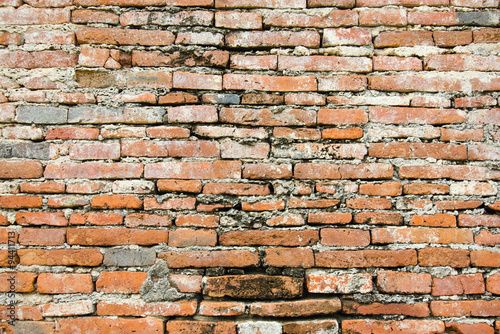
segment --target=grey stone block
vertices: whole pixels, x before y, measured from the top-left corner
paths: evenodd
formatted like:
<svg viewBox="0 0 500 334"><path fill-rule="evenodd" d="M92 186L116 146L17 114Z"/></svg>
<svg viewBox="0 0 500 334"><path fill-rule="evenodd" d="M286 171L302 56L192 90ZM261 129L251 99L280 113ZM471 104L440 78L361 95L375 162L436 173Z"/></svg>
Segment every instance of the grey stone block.
<svg viewBox="0 0 500 334"><path fill-rule="evenodd" d="M145 266L154 264L156 256L155 250L150 249L106 249L104 256L103 264L107 266Z"/></svg>
<svg viewBox="0 0 500 334"><path fill-rule="evenodd" d="M0 158L18 158L37 159L46 160L50 158L50 152L49 143L42 143L18 142L14 143L10 142L2 142L0 145Z"/></svg>
<svg viewBox="0 0 500 334"><path fill-rule="evenodd" d="M21 123L25 123L32 124L30 123L41 124L64 124L67 122L67 118L68 110L63 108L48 107L38 106L22 106L17 109L15 118L16 122Z"/></svg>

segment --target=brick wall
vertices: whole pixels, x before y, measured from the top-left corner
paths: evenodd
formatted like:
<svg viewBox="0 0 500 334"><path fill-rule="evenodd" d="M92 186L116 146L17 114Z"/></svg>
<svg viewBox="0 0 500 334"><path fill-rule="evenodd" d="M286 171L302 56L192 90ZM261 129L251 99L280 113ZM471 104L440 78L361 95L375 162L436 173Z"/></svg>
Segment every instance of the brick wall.
<svg viewBox="0 0 500 334"><path fill-rule="evenodd" d="M146 333L318 334L323 333L440 333L491 334L500 332L500 201L498 194L500 150L500 56L499 0L26 0L0 0L0 237L0 326L6 333ZM17 306L15 326L9 325L10 279L14 270ZM9 240L16 242L15 264L9 263Z"/></svg>

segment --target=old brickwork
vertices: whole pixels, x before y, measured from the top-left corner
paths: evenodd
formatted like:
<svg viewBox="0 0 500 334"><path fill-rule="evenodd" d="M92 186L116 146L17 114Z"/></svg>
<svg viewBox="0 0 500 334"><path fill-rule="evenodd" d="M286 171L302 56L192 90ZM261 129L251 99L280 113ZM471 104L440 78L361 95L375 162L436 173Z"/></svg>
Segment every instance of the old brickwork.
<svg viewBox="0 0 500 334"><path fill-rule="evenodd" d="M446 333L491 334L500 333L500 199L498 194L500 175L500 21L499 0L23 0L0 0L0 264L0 325L6 333L29 334L193 333L284 334ZM10 273L16 272L16 326L9 325ZM16 241L15 265L9 266L9 240Z"/></svg>

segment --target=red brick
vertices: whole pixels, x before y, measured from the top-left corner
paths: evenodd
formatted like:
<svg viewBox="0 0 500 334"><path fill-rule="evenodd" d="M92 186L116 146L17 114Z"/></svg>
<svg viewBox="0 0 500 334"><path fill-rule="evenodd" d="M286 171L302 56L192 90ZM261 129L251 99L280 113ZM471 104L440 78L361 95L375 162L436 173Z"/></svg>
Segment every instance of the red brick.
<svg viewBox="0 0 500 334"><path fill-rule="evenodd" d="M289 214L287 215L278 216L270 218L266 221L266 225L271 226L301 226L305 224L305 222L302 216L297 214Z"/></svg>
<svg viewBox="0 0 500 334"><path fill-rule="evenodd" d="M500 294L500 273L494 273L487 278L486 283L486 289L487 291L497 295Z"/></svg>
<svg viewBox="0 0 500 334"><path fill-rule="evenodd" d="M270 0L264 0L257 3L251 0L215 0L215 8L306 8L306 0Z"/></svg>
<svg viewBox="0 0 500 334"><path fill-rule="evenodd" d="M0 179L27 179L38 178L42 176L43 172L43 168L41 163L37 161L18 161L0 160Z"/></svg>
<svg viewBox="0 0 500 334"><path fill-rule="evenodd" d="M178 179L210 179L233 178L237 179L241 178L241 162L235 161L218 161L214 162L173 162L155 163L146 165L144 175L146 179L155 178Z"/></svg>
<svg viewBox="0 0 500 334"><path fill-rule="evenodd" d="M500 253L492 250L482 250L478 251L471 251L470 255L471 259L471 264L472 266L481 267L500 267Z"/></svg>
<svg viewBox="0 0 500 334"><path fill-rule="evenodd" d="M91 208L96 209L122 209L126 208L137 209L143 209L143 204L142 200L137 197L133 195L103 195L101 196L96 196L92 198Z"/></svg>
<svg viewBox="0 0 500 334"><path fill-rule="evenodd" d="M322 92L335 91L364 91L367 87L367 77L360 75L334 75L330 76L318 77L318 91Z"/></svg>
<svg viewBox="0 0 500 334"><path fill-rule="evenodd" d="M74 67L77 63L77 54L71 54L61 51L37 51L33 52L17 51L12 52L4 53L0 55L0 65L11 68L24 68L28 69L58 67Z"/></svg>
<svg viewBox="0 0 500 334"><path fill-rule="evenodd" d="M456 145L433 143L428 144L424 143L371 143L369 150L369 155L379 158L429 158L455 160L467 160L467 147L463 145Z"/></svg>
<svg viewBox="0 0 500 334"><path fill-rule="evenodd" d="M407 13L405 9L383 8L385 9L372 9L366 10L359 12L359 26L406 26L407 22Z"/></svg>
<svg viewBox="0 0 500 334"><path fill-rule="evenodd" d="M220 321L214 323L205 321L182 321L177 320L173 321L168 321L166 326L168 333L177 334L187 333L200 334L207 333L212 331L215 333L219 333L236 334L236 327L235 323L231 322L218 322Z"/></svg>
<svg viewBox="0 0 500 334"><path fill-rule="evenodd" d="M97 304L97 315L140 316L189 316L194 315L197 305L196 301L159 302L157 303L147 303L141 300L124 300L120 301L102 301Z"/></svg>
<svg viewBox="0 0 500 334"><path fill-rule="evenodd" d="M413 304L401 303L392 303L384 304L380 303L364 304L360 304L356 302L350 301L343 301L343 307L342 312L347 314L368 315L404 315L412 317L419 317L424 318L429 316L430 312L429 307L427 303L417 303Z"/></svg>
<svg viewBox="0 0 500 334"><path fill-rule="evenodd" d="M472 317L487 317L498 316L500 313L500 301L494 300L489 301L483 300L466 300L462 301L431 301L431 311L434 316L459 317L463 316Z"/></svg>
<svg viewBox="0 0 500 334"><path fill-rule="evenodd" d="M213 230L197 230L185 228L179 228L169 233L168 244L171 247L179 247L202 246L215 246L217 243L217 233Z"/></svg>
<svg viewBox="0 0 500 334"><path fill-rule="evenodd" d="M207 301L201 301L199 309L199 314L206 316L239 316L245 314L245 304L240 302L229 302Z"/></svg>
<svg viewBox="0 0 500 334"><path fill-rule="evenodd" d="M352 215L349 213L326 212L320 212L318 213L309 213L308 218L308 223L311 224L346 224L350 223L352 219Z"/></svg>
<svg viewBox="0 0 500 334"><path fill-rule="evenodd" d="M368 30L355 27L355 28L324 29L323 42L324 47L330 46L345 45L352 45L356 46L367 45L372 45L372 39L371 32Z"/></svg>
<svg viewBox="0 0 500 334"><path fill-rule="evenodd" d="M310 268L314 266L314 255L312 249L300 248L272 248L265 250L265 255L264 260L269 266L278 267L289 267Z"/></svg>
<svg viewBox="0 0 500 334"><path fill-rule="evenodd" d="M126 45L144 45L148 46L157 45L171 45L174 41L174 36L170 31L148 30L131 29L109 28L79 27L76 32L77 41L81 44L103 44Z"/></svg>
<svg viewBox="0 0 500 334"><path fill-rule="evenodd" d="M37 288L39 293L44 294L78 293L90 293L94 291L94 286L91 275L87 274L58 274L40 273L37 279Z"/></svg>
<svg viewBox="0 0 500 334"><path fill-rule="evenodd" d="M241 246L258 246L262 245L273 246L306 246L316 244L319 240L319 235L318 231L311 230L291 231L285 231L280 230L276 231L232 231L221 234L219 238L219 245L232 246L236 245Z"/></svg>
<svg viewBox="0 0 500 334"><path fill-rule="evenodd" d="M423 334L444 333L445 327L443 321L433 320L414 320L392 321L370 320L344 320L342 323L342 328L345 333L354 334L385 333L390 334L395 333L418 334Z"/></svg>
<svg viewBox="0 0 500 334"><path fill-rule="evenodd" d="M218 142L200 140L196 141L163 141L129 140L127 141L122 141L121 148L121 155L124 156L140 157L144 156L153 157L204 157L208 158L213 157L220 157L220 152Z"/></svg>
<svg viewBox="0 0 500 334"><path fill-rule="evenodd" d="M18 212L16 215L16 224L27 226L32 225L40 225L63 226L68 226L68 221L65 217L64 212Z"/></svg>
<svg viewBox="0 0 500 334"><path fill-rule="evenodd" d="M14 278L15 292L20 293L24 293L33 292L35 288L34 287L35 280L37 277L37 273L21 272L17 272L13 273L4 273L0 274L0 292L6 293L11 291L10 285L11 286L13 281L9 281L13 276Z"/></svg>
<svg viewBox="0 0 500 334"><path fill-rule="evenodd" d="M233 29L262 29L262 16L260 13L250 12L215 12L215 26L217 27Z"/></svg>
<svg viewBox="0 0 500 334"><path fill-rule="evenodd" d="M259 262L259 257L256 253L245 250L213 250L211 251L193 251L171 252L163 252L158 254L158 257L167 261L168 266L171 268L187 268L192 267L196 268L215 267L247 267L256 266Z"/></svg>
<svg viewBox="0 0 500 334"><path fill-rule="evenodd" d="M355 57L320 56L284 56L280 55L278 58L278 70L307 71L332 71L365 72L370 72L372 69L372 65L371 60L367 58Z"/></svg>
<svg viewBox="0 0 500 334"><path fill-rule="evenodd" d="M478 244L488 246L494 246L498 244L500 244L500 234L494 234L488 231L482 230L479 234L475 236L475 243Z"/></svg>
<svg viewBox="0 0 500 334"><path fill-rule="evenodd" d="M76 139L98 139L99 133L99 129L91 128L56 128L52 129L48 129L45 139L49 140L54 139L61 139L65 140Z"/></svg>
<svg viewBox="0 0 500 334"><path fill-rule="evenodd" d="M44 24L52 24L69 23L70 15L70 10L67 8L48 9L42 8L31 8L6 8L1 11L0 16L0 20L3 24L10 25Z"/></svg>
<svg viewBox="0 0 500 334"><path fill-rule="evenodd" d="M203 188L203 193L208 194L223 194L243 196L248 195L270 195L270 190L268 185L251 184L239 183L207 183Z"/></svg>
<svg viewBox="0 0 500 334"><path fill-rule="evenodd" d="M296 179L340 179L341 175L339 172L339 166L332 164L307 163L306 163L299 163L295 165L294 175Z"/></svg>
<svg viewBox="0 0 500 334"><path fill-rule="evenodd" d="M264 159L268 158L270 147L269 143L261 143L263 142L252 144L240 144L236 142L222 142L221 145L221 158L232 159L252 158L253 159Z"/></svg>
<svg viewBox="0 0 500 334"><path fill-rule="evenodd" d="M404 185L403 189L405 194L425 195L428 194L447 194L449 191L449 186L447 185L441 184L419 183L410 183L412 184L408 184Z"/></svg>
<svg viewBox="0 0 500 334"><path fill-rule="evenodd" d="M277 127L273 129L273 136L277 138L303 139L308 140L317 140L321 138L321 134L320 134L319 130L313 129L309 129L305 128L297 129L281 127Z"/></svg>
<svg viewBox="0 0 500 334"><path fill-rule="evenodd" d="M119 22L119 16L111 12L106 11L92 10L87 10L72 10L71 15L71 23L97 23L118 24Z"/></svg>
<svg viewBox="0 0 500 334"><path fill-rule="evenodd" d="M76 160L94 160L103 159L116 160L120 158L120 148L119 144L71 144L69 155L71 159Z"/></svg>
<svg viewBox="0 0 500 334"><path fill-rule="evenodd" d="M370 250L348 251L323 251L315 254L315 263L316 267L341 268L354 268L358 267L362 268L373 267L402 267L417 264L417 254L415 250L409 249L400 251L394 250Z"/></svg>
<svg viewBox="0 0 500 334"><path fill-rule="evenodd" d="M80 183L75 183L67 184L66 191L68 193L87 194L91 194L98 193L111 190L110 189L109 184L102 182L84 182Z"/></svg>
<svg viewBox="0 0 500 334"><path fill-rule="evenodd" d="M157 226L168 227L173 224L168 216L164 216L148 214L135 213L131 213L126 216L125 220L125 224L127 227L148 226Z"/></svg>
<svg viewBox="0 0 500 334"><path fill-rule="evenodd" d="M317 271L308 271L306 274L306 282L307 290L311 293L339 293L343 294L358 293L366 293L371 292L373 288L372 277L370 274L362 273L338 275L338 274L324 272L315 270Z"/></svg>
<svg viewBox="0 0 500 334"><path fill-rule="evenodd" d="M410 294L414 293L421 294L427 294L431 292L431 275L424 273L421 274L417 273L412 273L388 271L377 271L377 285L379 290L384 293Z"/></svg>
<svg viewBox="0 0 500 334"><path fill-rule="evenodd" d="M375 196L397 196L402 194L402 186L400 182L386 182L378 184L361 184L359 187L359 193L361 194Z"/></svg>
<svg viewBox="0 0 500 334"><path fill-rule="evenodd" d="M392 206L391 200L383 198L355 198L346 200L346 206L350 208L354 209L367 210L365 209L374 210L379 210L390 209Z"/></svg>
<svg viewBox="0 0 500 334"><path fill-rule="evenodd" d="M385 91L410 92L435 92L458 91L462 89L463 82L456 78L456 76L450 76L445 73L428 73L424 74L392 75L382 76L373 76L368 79L370 89ZM476 84L474 89L479 88L486 88L489 83L485 80L485 87Z"/></svg>
<svg viewBox="0 0 500 334"><path fill-rule="evenodd" d="M318 32L314 31L299 31L295 32L291 31L244 31L242 32L235 32L227 34L225 38L226 46L233 48L245 48L278 47L292 47L301 46L313 48L318 48L320 45L320 36Z"/></svg>
<svg viewBox="0 0 500 334"><path fill-rule="evenodd" d="M385 32L381 32L374 40L374 44L375 48L395 47L408 46L408 47L415 46L433 46L434 44L432 34L432 32L428 31L389 31Z"/></svg>
<svg viewBox="0 0 500 334"><path fill-rule="evenodd" d="M176 88L188 89L211 90L222 90L222 77L219 75L209 75L193 73L185 72L174 72L173 77L173 87ZM170 123L170 117L169 120Z"/></svg>
<svg viewBox="0 0 500 334"><path fill-rule="evenodd" d="M164 126L159 126L157 127L151 127L146 130L147 135L152 138L188 138L190 134L190 130L181 127L177 127L171 126L172 127Z"/></svg>
<svg viewBox="0 0 500 334"><path fill-rule="evenodd" d="M433 35L436 46L443 47L452 47L462 45L467 45L472 43L472 31L433 31Z"/></svg>
<svg viewBox="0 0 500 334"><path fill-rule="evenodd" d="M264 164L245 164L243 171L243 178L248 179L290 179L292 176L292 165L283 164L285 165L266 163L268 164Z"/></svg>
<svg viewBox="0 0 500 334"><path fill-rule="evenodd" d="M307 4L309 8L324 7L332 7L347 8L351 8L355 6L355 1L353 0L309 0Z"/></svg>
<svg viewBox="0 0 500 334"><path fill-rule="evenodd" d="M166 104L171 105L184 104L188 104L197 103L199 98L195 95L183 92L171 92L167 94L159 97L158 104Z"/></svg>
<svg viewBox="0 0 500 334"><path fill-rule="evenodd" d="M124 328L128 333L139 332L146 334L164 334L164 324L162 319L152 318L132 319L118 318L86 317L80 317L78 318L65 318L56 320L56 325L60 334L70 334L97 333L101 331L105 328L109 330L110 333L116 332L117 333L123 332Z"/></svg>
<svg viewBox="0 0 500 334"><path fill-rule="evenodd" d="M471 200L473 201L443 201L435 202L435 205L438 210L458 210L473 209L477 208L483 204L483 202L481 201L477 201Z"/></svg>
<svg viewBox="0 0 500 334"><path fill-rule="evenodd" d="M99 245L103 246L116 245L128 245L132 244L141 245L156 245L162 243L166 243L168 239L168 231L162 230L146 230L140 229L118 228L109 229L101 228L69 228L67 231L67 243L70 245Z"/></svg>
<svg viewBox="0 0 500 334"><path fill-rule="evenodd" d="M493 327L485 323L477 323L469 324L453 323L449 322L445 323L447 331L467 334L471 334L475 333L480 334L494 334L495 331Z"/></svg>
<svg viewBox="0 0 500 334"><path fill-rule="evenodd" d="M359 128L354 128L342 129L332 128L330 129L324 129L322 132L322 138L325 139L358 139L363 137L363 129Z"/></svg>
<svg viewBox="0 0 500 334"><path fill-rule="evenodd" d="M0 34L0 44L3 45L8 45L12 44L17 45L21 44L21 35L16 33L13 33L3 32L1 33Z"/></svg>
<svg viewBox="0 0 500 334"><path fill-rule="evenodd" d="M66 231L61 229L39 229L25 228L21 230L19 237L19 244L24 245L39 245L46 246L63 245L65 241L65 237Z"/></svg>
<svg viewBox="0 0 500 334"><path fill-rule="evenodd" d="M289 203L289 208L327 208L335 206L337 206L340 202L339 200L325 199L311 200L294 198L290 198Z"/></svg>
<svg viewBox="0 0 500 334"><path fill-rule="evenodd" d="M96 292L113 293L125 293L123 294L139 293L141 285L147 278L147 273L139 272L122 272L117 271L113 272L102 272L99 277L96 283Z"/></svg>
<svg viewBox="0 0 500 334"><path fill-rule="evenodd" d="M223 77L223 88L229 90L248 90L250 89L260 91L276 91L280 92L293 91L316 91L317 85L315 77L309 76L292 77L286 76L270 76L260 75L238 74L225 74Z"/></svg>
<svg viewBox="0 0 500 334"><path fill-rule="evenodd" d="M424 61L426 71L427 70L450 71L463 71L467 70L480 71L497 71L500 69L499 62L499 58L495 56L491 56L485 57L466 54L453 54L448 55L431 55L426 57Z"/></svg>
<svg viewBox="0 0 500 334"><path fill-rule="evenodd" d="M471 130L463 130L463 131L452 129L443 128L441 130L441 134L440 141L458 141L462 142L467 141L483 141L483 129Z"/></svg>
<svg viewBox="0 0 500 334"><path fill-rule="evenodd" d="M360 124L368 122L368 117L366 113L363 109L320 109L318 113L318 124L333 124L337 125L352 124Z"/></svg>
<svg viewBox="0 0 500 334"><path fill-rule="evenodd" d="M412 25L441 26L451 26L460 24L459 17L457 16L457 12L451 11L416 11L408 13L408 23ZM432 45L431 43L426 45Z"/></svg>
<svg viewBox="0 0 500 334"><path fill-rule="evenodd" d="M49 179L59 179L82 178L98 179L107 178L111 178L115 179L120 178L137 178L141 176L143 168L142 164L128 163L110 163L90 162L88 163L64 163L50 164L46 166L44 176Z"/></svg>
<svg viewBox="0 0 500 334"><path fill-rule="evenodd" d="M358 24L358 13L355 11L347 9L349 10L333 10L326 14L314 14L314 12L306 13L293 13L273 12L264 19L264 26L291 27L307 27L324 28L348 26L352 26Z"/></svg>
<svg viewBox="0 0 500 334"><path fill-rule="evenodd" d="M335 246L358 247L364 247L370 244L370 232L358 229L345 229L329 228L325 228L321 230L321 244L328 246Z"/></svg>
<svg viewBox="0 0 500 334"><path fill-rule="evenodd" d="M72 214L69 221L70 225L83 225L87 224L104 226L109 225L119 225L123 224L123 216L119 213L89 213L85 214Z"/></svg>
<svg viewBox="0 0 500 334"><path fill-rule="evenodd" d="M437 124L435 125L441 124L460 123L465 121L466 114L462 110L450 109L445 110L439 109L415 108L401 108L393 107L389 108L379 107L369 107L370 115L370 119L374 122L388 124Z"/></svg>
<svg viewBox="0 0 500 334"><path fill-rule="evenodd" d="M264 56L256 55L232 55L230 59L230 68L239 69L254 70L277 69L277 56L273 55L262 55Z"/></svg>
<svg viewBox="0 0 500 334"><path fill-rule="evenodd" d="M373 59L373 70L376 71L421 71L423 67L422 62L419 58L413 57L402 57L380 56L375 56Z"/></svg>
<svg viewBox="0 0 500 334"><path fill-rule="evenodd" d="M409 225L416 226L442 227L456 227L456 216L449 214L443 214L440 213L432 215L421 215L423 216L416 215L412 216Z"/></svg>
<svg viewBox="0 0 500 334"><path fill-rule="evenodd" d="M311 110L293 109L286 109L278 113L273 110L267 109L234 108L222 108L220 112L220 122L227 123L248 125L271 126L295 126L300 125L307 126L316 124L316 112Z"/></svg>
<svg viewBox="0 0 500 334"><path fill-rule="evenodd" d="M196 200L195 198L177 198L165 199L160 203L157 198L148 198L150 197L144 199L144 210L154 210L158 209L167 210L192 210L195 208Z"/></svg>
<svg viewBox="0 0 500 334"><path fill-rule="evenodd" d="M313 316L333 314L337 312L341 309L341 304L340 300L336 298L330 299L319 299L303 300L287 302L277 302L257 303L253 303L250 308L250 314L265 317L292 317Z"/></svg>
<svg viewBox="0 0 500 334"><path fill-rule="evenodd" d="M481 294L485 293L485 285L484 280L482 274L472 274L468 275L448 276L441 278L434 278L432 286L432 295L435 296L453 295L472 294Z"/></svg>
<svg viewBox="0 0 500 334"><path fill-rule="evenodd" d="M475 43L496 43L500 42L500 29L496 28L484 28L479 30L473 31L473 38Z"/></svg>
<svg viewBox="0 0 500 334"><path fill-rule="evenodd" d="M100 251L96 249L83 249L79 250L59 249L50 250L36 249L21 249L17 251L20 258L20 264L29 266L30 265L37 265L52 266L56 265L71 266L98 266L102 263L103 257Z"/></svg>
<svg viewBox="0 0 500 334"><path fill-rule="evenodd" d="M197 193L201 192L202 187L201 186L201 182L197 180L158 180L157 185L158 191L163 192L180 192Z"/></svg>
<svg viewBox="0 0 500 334"><path fill-rule="evenodd" d="M455 249L441 248L426 248L418 250L418 261L420 266L428 267L439 266L449 266L455 268L463 268L468 267L470 263L469 254L468 250Z"/></svg>
<svg viewBox="0 0 500 334"><path fill-rule="evenodd" d="M195 275L173 274L169 274L169 280L173 287L175 287L178 291L182 292L193 293L200 293L202 290L202 281L203 277L200 275Z"/></svg>
<svg viewBox="0 0 500 334"><path fill-rule="evenodd" d="M316 94L304 93L293 93L285 95L285 104L307 105L325 105L326 103L325 97L321 95Z"/></svg>
<svg viewBox="0 0 500 334"><path fill-rule="evenodd" d="M241 100L241 104L259 105L263 104L268 105L276 105L283 104L284 100L283 96L274 94L256 93L249 93L247 94L243 94Z"/></svg>

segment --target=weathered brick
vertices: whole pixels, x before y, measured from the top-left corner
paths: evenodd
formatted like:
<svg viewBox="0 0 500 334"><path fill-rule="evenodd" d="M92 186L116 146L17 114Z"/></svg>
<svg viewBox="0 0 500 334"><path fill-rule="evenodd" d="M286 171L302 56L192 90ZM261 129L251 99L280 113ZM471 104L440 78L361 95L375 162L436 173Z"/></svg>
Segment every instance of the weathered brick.
<svg viewBox="0 0 500 334"><path fill-rule="evenodd" d="M418 259L419 265L426 267L439 266L448 266L456 268L461 268L468 267L470 263L469 254L468 250L455 249L441 248L425 248L418 251Z"/></svg>
<svg viewBox="0 0 500 334"><path fill-rule="evenodd" d="M458 317L462 316L485 317L498 316L500 303L496 300L486 301L488 300L464 300L462 301L432 301L430 306L431 306L432 315L437 316Z"/></svg>
<svg viewBox="0 0 500 334"><path fill-rule="evenodd" d="M371 267L403 267L409 265L417 265L417 254L415 250L409 249L400 251L394 250L371 250L349 251L323 251L316 254L315 253L316 267L339 268L347 268L358 267L362 268Z"/></svg>
<svg viewBox="0 0 500 334"><path fill-rule="evenodd" d="M414 317L419 317L424 318L430 315L429 307L427 303L416 303L412 304L402 303L382 303L362 304L351 301L343 301L342 312L348 314L371 315L404 315Z"/></svg>
<svg viewBox="0 0 500 334"><path fill-rule="evenodd" d="M43 316L48 317L72 316L85 315L92 314L95 310L94 304L90 301L77 301L79 302L65 303L53 303L45 304L41 305L42 312Z"/></svg>
<svg viewBox="0 0 500 334"><path fill-rule="evenodd" d="M16 25L46 24L54 24L69 23L70 17L70 10L67 8L57 8L53 9L51 8L47 9L43 8L18 8L18 9L10 7L11 8L0 8L0 20L3 24Z"/></svg>
<svg viewBox="0 0 500 334"><path fill-rule="evenodd" d="M236 326L234 322L227 322L219 321L215 322L203 321L185 321L176 320L172 321L168 321L166 328L168 333L177 334L186 333L201 334L211 332L211 331L219 333L236 334Z"/></svg>
<svg viewBox="0 0 500 334"><path fill-rule="evenodd" d="M79 249L81 250L73 249L54 249L50 250L38 249L19 249L18 253L20 260L20 264L28 266L30 265L49 266L98 266L102 263L103 259L101 252L97 249Z"/></svg>
<svg viewBox="0 0 500 334"><path fill-rule="evenodd" d="M323 42L323 46L351 45L355 46L370 45L372 44L372 38L371 33L369 30L357 28L340 28L336 29L324 29Z"/></svg>
<svg viewBox="0 0 500 334"><path fill-rule="evenodd" d="M212 267L249 267L256 266L259 262L259 258L258 254L245 250L214 250L210 251L194 251L172 252L166 252L158 254L159 258L165 259L170 268L180 268L193 267L197 268Z"/></svg>
<svg viewBox="0 0 500 334"><path fill-rule="evenodd" d="M291 109L286 109L278 113L273 110L267 109L228 108L222 108L220 112L220 121L226 123L249 125L272 126L282 126L305 125L312 125L316 123L316 112L311 110Z"/></svg>
<svg viewBox="0 0 500 334"><path fill-rule="evenodd" d="M121 318L111 319L113 318L93 317L81 317L79 318L68 318L58 319L56 323L58 330L61 334L79 334L97 332L101 331L105 328L112 332L123 332L125 328L129 333L138 332L142 332L145 334L160 334L164 333L164 324L161 319L153 318L131 319Z"/></svg>
<svg viewBox="0 0 500 334"><path fill-rule="evenodd" d="M371 320L346 320L341 323L343 324L342 328L346 333L361 334L373 332L374 333L378 332L383 333L396 333L421 334L444 333L445 327L444 323L442 321L434 320L413 320L393 321Z"/></svg>
<svg viewBox="0 0 500 334"><path fill-rule="evenodd" d="M431 275L426 273L412 273L388 271L377 271L377 286L380 291L384 293L409 294L415 293L420 294L427 294L431 292Z"/></svg>
<svg viewBox="0 0 500 334"><path fill-rule="evenodd" d="M41 163L37 161L19 161L11 160L13 161L5 160L0 160L0 179L29 179L38 178L42 176L43 172L43 168Z"/></svg>
<svg viewBox="0 0 500 334"><path fill-rule="evenodd" d="M143 167L142 164L128 163L109 163L90 162L86 163L79 163L81 164L72 163L50 164L46 166L44 176L49 179L87 178L94 179L101 179L110 178L114 179L121 178L137 178L142 176Z"/></svg>
<svg viewBox="0 0 500 334"><path fill-rule="evenodd" d="M335 91L364 91L367 87L367 77L360 75L331 75L331 76L318 77L318 91L322 92Z"/></svg>
<svg viewBox="0 0 500 334"><path fill-rule="evenodd" d="M223 78L219 75L209 75L201 74L186 72L174 72L173 77L173 87L176 88L190 89L211 90L221 90L222 86Z"/></svg>
<svg viewBox="0 0 500 334"><path fill-rule="evenodd" d="M186 179L214 179L233 178L237 179L241 178L241 162L233 161L218 161L214 162L170 162L149 164L145 166L144 178Z"/></svg>
<svg viewBox="0 0 500 334"><path fill-rule="evenodd" d="M249 299L288 299L302 296L303 292L303 278L298 278L282 276L249 275L244 276L230 276L210 277L206 278L206 284L203 293L211 297L222 297L226 296L234 298Z"/></svg>
<svg viewBox="0 0 500 334"><path fill-rule="evenodd" d="M274 12L264 18L264 26L293 27L309 27L322 28L339 27L356 25L358 21L358 13L355 11L347 9L349 10L333 10L326 14L324 12L318 13L314 11L309 11L305 13L292 13Z"/></svg>
<svg viewBox="0 0 500 334"><path fill-rule="evenodd" d="M37 288L40 293L45 294L75 293L90 293L94 291L94 286L91 275L85 274L58 274L40 273L37 279Z"/></svg>
<svg viewBox="0 0 500 334"><path fill-rule="evenodd" d="M432 295L435 296L451 295L472 294L480 294L485 293L485 286L484 279L482 274L472 274L470 275L466 275L448 276L441 278L434 278L432 285Z"/></svg>
<svg viewBox="0 0 500 334"><path fill-rule="evenodd" d="M235 48L287 47L291 47L302 46L314 48L319 48L320 44L320 34L316 31L299 31L295 32L291 31L247 31L243 32L235 32L227 34L225 38L225 42L228 47Z"/></svg>

